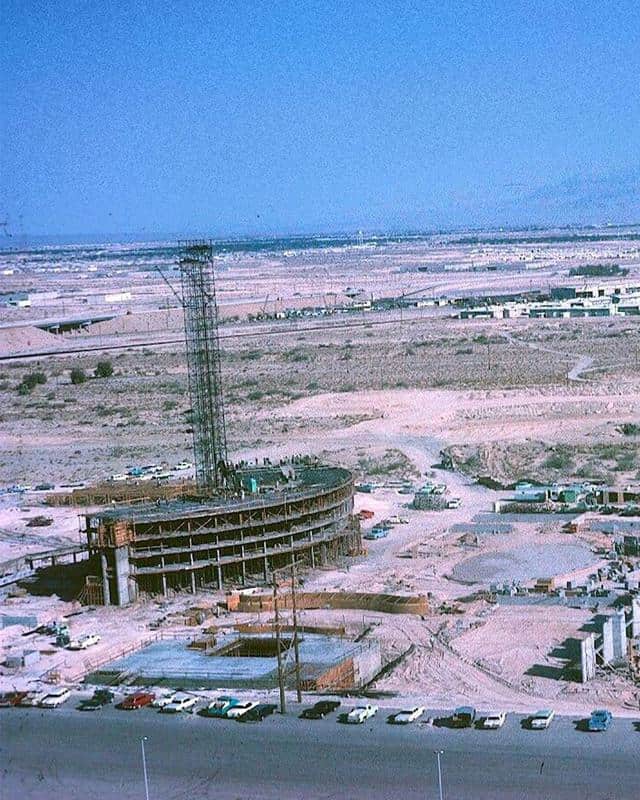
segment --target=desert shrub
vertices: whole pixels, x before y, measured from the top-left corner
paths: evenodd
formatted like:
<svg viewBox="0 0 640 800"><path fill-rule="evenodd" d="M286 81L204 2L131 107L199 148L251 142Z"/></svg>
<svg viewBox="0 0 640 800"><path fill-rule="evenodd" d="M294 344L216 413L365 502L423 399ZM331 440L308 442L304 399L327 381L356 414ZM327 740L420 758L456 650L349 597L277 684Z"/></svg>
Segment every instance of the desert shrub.
<svg viewBox="0 0 640 800"><path fill-rule="evenodd" d="M41 371L36 371L27 374L23 378L17 389L19 394L24 395L30 394L33 389L38 385L47 383L47 377L45 373Z"/></svg>
<svg viewBox="0 0 640 800"><path fill-rule="evenodd" d="M629 436L635 436L640 435L640 425L632 423L625 423L620 426L618 430L624 435Z"/></svg>
<svg viewBox="0 0 640 800"><path fill-rule="evenodd" d="M263 353L260 349L251 349L242 352L238 355L240 360L258 360L262 357Z"/></svg>
<svg viewBox="0 0 640 800"><path fill-rule="evenodd" d="M296 363L297 362L305 362L309 360L309 355L305 353L303 349L299 347L297 347L292 350L284 354L285 360Z"/></svg>
<svg viewBox="0 0 640 800"><path fill-rule="evenodd" d="M94 376L97 378L107 378L113 376L113 367L112 362L108 360L98 362L94 371Z"/></svg>
<svg viewBox="0 0 640 800"><path fill-rule="evenodd" d="M84 383L87 379L86 373L83 369L76 367L71 370L70 377L71 383L74 385L78 385Z"/></svg>
<svg viewBox="0 0 640 800"><path fill-rule="evenodd" d="M573 466L573 460L569 452L565 450L558 449L547 457L544 463L544 467L557 470L567 469Z"/></svg>

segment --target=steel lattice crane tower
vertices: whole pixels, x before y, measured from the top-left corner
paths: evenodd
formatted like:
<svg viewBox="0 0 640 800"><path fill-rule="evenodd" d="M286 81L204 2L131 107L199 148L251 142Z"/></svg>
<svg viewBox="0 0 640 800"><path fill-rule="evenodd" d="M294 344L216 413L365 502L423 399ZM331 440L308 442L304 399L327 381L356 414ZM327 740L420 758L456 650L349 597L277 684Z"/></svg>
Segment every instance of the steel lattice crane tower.
<svg viewBox="0 0 640 800"><path fill-rule="evenodd" d="M222 385L218 326L218 314L213 263L213 249L211 240L184 240L179 242L182 252L179 263L181 277L189 387L192 410L194 456L198 491L204 495L215 494L225 489L228 476L226 432Z"/></svg>

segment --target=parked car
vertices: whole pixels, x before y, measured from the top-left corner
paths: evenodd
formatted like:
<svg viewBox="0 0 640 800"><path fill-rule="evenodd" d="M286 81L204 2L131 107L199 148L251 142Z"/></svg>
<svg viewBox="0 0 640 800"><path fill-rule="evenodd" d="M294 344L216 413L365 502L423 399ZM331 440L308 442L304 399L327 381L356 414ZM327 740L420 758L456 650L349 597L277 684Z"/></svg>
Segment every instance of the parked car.
<svg viewBox="0 0 640 800"><path fill-rule="evenodd" d="M248 712L257 707L259 703L255 701L248 701L244 702L239 702L227 711L226 716L229 719L238 719Z"/></svg>
<svg viewBox="0 0 640 800"><path fill-rule="evenodd" d="M273 714L277 710L277 705L273 704L259 704L254 707L237 718L239 722L259 722L264 720L268 716Z"/></svg>
<svg viewBox="0 0 640 800"><path fill-rule="evenodd" d="M23 699L27 696L27 692L13 691L0 694L0 707L6 707L17 706L21 705Z"/></svg>
<svg viewBox="0 0 640 800"><path fill-rule="evenodd" d="M398 712L390 717L389 720L392 724L409 724L414 722L422 716L425 712L425 708L419 706Z"/></svg>
<svg viewBox="0 0 640 800"><path fill-rule="evenodd" d="M368 719L376 715L378 711L378 706L367 704L368 705L354 707L347 715L346 722L350 724L362 724Z"/></svg>
<svg viewBox="0 0 640 800"><path fill-rule="evenodd" d="M610 711L603 709L592 711L591 715L588 721L587 728L589 732L603 732L608 730L611 726L613 721L613 717Z"/></svg>
<svg viewBox="0 0 640 800"><path fill-rule="evenodd" d="M40 701L39 706L43 708L55 708L61 705L68 700L71 695L71 689L67 687L59 687L50 692Z"/></svg>
<svg viewBox="0 0 640 800"><path fill-rule="evenodd" d="M49 491L54 489L55 487L53 484L49 483L40 483L42 484L37 484L34 489L36 491Z"/></svg>
<svg viewBox="0 0 640 800"><path fill-rule="evenodd" d="M92 697L87 699L82 700L78 707L79 710L84 711L94 711L103 708L104 706L112 703L115 695L112 691L104 689L100 689L95 691Z"/></svg>
<svg viewBox="0 0 640 800"><path fill-rule="evenodd" d="M136 710L152 704L155 699L155 694L150 692L139 691L126 696L120 704L119 708L125 710Z"/></svg>
<svg viewBox="0 0 640 800"><path fill-rule="evenodd" d="M364 539L371 540L375 540L387 537L390 529L384 527L378 526L374 526L370 531L363 536Z"/></svg>
<svg viewBox="0 0 640 800"><path fill-rule="evenodd" d="M237 698L228 696L221 696L209 704L202 712L203 716L218 717L222 718L226 717L229 710L240 703L240 702Z"/></svg>
<svg viewBox="0 0 640 800"><path fill-rule="evenodd" d="M25 707L32 707L39 706L43 699L47 696L48 692L44 691L30 691L22 698L20 702L20 706Z"/></svg>
<svg viewBox="0 0 640 800"><path fill-rule="evenodd" d="M455 709L451 718L450 721L451 726L455 728L463 728L472 727L475 722L477 714L475 708L463 706Z"/></svg>
<svg viewBox="0 0 640 800"><path fill-rule="evenodd" d="M331 713L341 706L340 701L319 701L311 707L306 709L301 713L300 717L306 719L323 719L327 714Z"/></svg>
<svg viewBox="0 0 640 800"><path fill-rule="evenodd" d="M79 650L86 649L98 643L102 639L99 635L93 633L89 634L85 634L70 642L67 647L72 650Z"/></svg>
<svg viewBox="0 0 640 800"><path fill-rule="evenodd" d="M456 509L460 507L462 503L461 498L457 497L452 497L454 498L450 498L447 502L447 508L450 509Z"/></svg>
<svg viewBox="0 0 640 800"><path fill-rule="evenodd" d="M161 713L177 713L191 709L195 706L198 700L198 697L194 695L179 692L174 695L170 702L165 705L160 709Z"/></svg>
<svg viewBox="0 0 640 800"><path fill-rule="evenodd" d="M491 729L496 730L502 728L506 721L506 712L490 712L482 719L482 727L485 729Z"/></svg>
<svg viewBox="0 0 640 800"><path fill-rule="evenodd" d="M167 692L160 695L156 695L155 699L151 705L155 708L163 709L167 705L172 702L176 695L176 692Z"/></svg>
<svg viewBox="0 0 640 800"><path fill-rule="evenodd" d="M551 724L555 716L555 712L552 710L546 709L535 712L529 719L528 725L531 730L540 730L547 729Z"/></svg>
<svg viewBox="0 0 640 800"><path fill-rule="evenodd" d="M179 462L175 465L174 470L178 471L191 469L193 466L192 462L182 461L180 462Z"/></svg>

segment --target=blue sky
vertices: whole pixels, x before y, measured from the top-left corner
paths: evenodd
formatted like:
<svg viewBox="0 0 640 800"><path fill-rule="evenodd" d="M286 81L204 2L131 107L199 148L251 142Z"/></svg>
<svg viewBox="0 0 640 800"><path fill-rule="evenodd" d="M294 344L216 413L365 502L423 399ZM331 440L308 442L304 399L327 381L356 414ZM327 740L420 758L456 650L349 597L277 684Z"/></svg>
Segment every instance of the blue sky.
<svg viewBox="0 0 640 800"><path fill-rule="evenodd" d="M232 1L2 0L0 63L3 78L0 216L18 233L55 235L196 232L237 235L348 230L393 230L502 224L640 221L640 4L635 0L442 0L435 2Z"/></svg>

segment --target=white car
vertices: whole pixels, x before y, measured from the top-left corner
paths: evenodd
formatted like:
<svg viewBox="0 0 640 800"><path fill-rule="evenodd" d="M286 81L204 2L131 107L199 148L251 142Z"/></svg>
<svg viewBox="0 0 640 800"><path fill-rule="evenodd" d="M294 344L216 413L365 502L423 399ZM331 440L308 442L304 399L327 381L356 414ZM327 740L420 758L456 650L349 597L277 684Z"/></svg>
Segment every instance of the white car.
<svg viewBox="0 0 640 800"><path fill-rule="evenodd" d="M454 497L450 499L449 499L447 503L447 508L450 509L456 509L460 507L462 502L460 498L458 497Z"/></svg>
<svg viewBox="0 0 640 800"><path fill-rule="evenodd" d="M40 701L39 706L43 708L54 708L64 703L71 695L71 689L64 687L60 687L50 692Z"/></svg>
<svg viewBox="0 0 640 800"><path fill-rule="evenodd" d="M86 649L98 643L102 638L96 634L84 634L77 639L70 642L67 649L76 650L81 650Z"/></svg>
<svg viewBox="0 0 640 800"><path fill-rule="evenodd" d="M548 709L535 712L531 717L529 721L530 728L534 730L540 730L547 729L552 722L555 716L555 711Z"/></svg>
<svg viewBox="0 0 640 800"><path fill-rule="evenodd" d="M392 724L409 724L414 722L422 716L425 712L425 707L414 707L407 710L404 710L397 713L391 718Z"/></svg>
<svg viewBox="0 0 640 800"><path fill-rule="evenodd" d="M48 696L48 692L44 691L31 691L21 700L20 704L21 706L30 707L39 706L44 699Z"/></svg>
<svg viewBox="0 0 640 800"><path fill-rule="evenodd" d="M170 692L172 693L162 694L156 697L156 699L151 703L152 707L159 708L161 709L173 702L176 697L177 696L175 692Z"/></svg>
<svg viewBox="0 0 640 800"><path fill-rule="evenodd" d="M129 476L125 474L113 474L109 477L109 481L114 482L118 482L127 481Z"/></svg>
<svg viewBox="0 0 640 800"><path fill-rule="evenodd" d="M198 698L195 696L184 693L178 693L173 696L170 702L165 705L161 708L161 712L168 713L178 713L193 708L197 702Z"/></svg>
<svg viewBox="0 0 640 800"><path fill-rule="evenodd" d="M378 706L366 704L368 705L354 707L348 714L345 721L350 724L362 724L368 719L374 716L378 711Z"/></svg>
<svg viewBox="0 0 640 800"><path fill-rule="evenodd" d="M189 462L185 461L181 461L175 465L174 470L179 471L184 470L188 470L193 468L193 464Z"/></svg>
<svg viewBox="0 0 640 800"><path fill-rule="evenodd" d="M226 717L230 719L236 719L242 716L247 712L259 705L259 703L254 701L247 701L234 706L226 712Z"/></svg>
<svg viewBox="0 0 640 800"><path fill-rule="evenodd" d="M486 729L500 729L504 724L506 720L506 712L491 712L485 716L482 723L482 727Z"/></svg>

